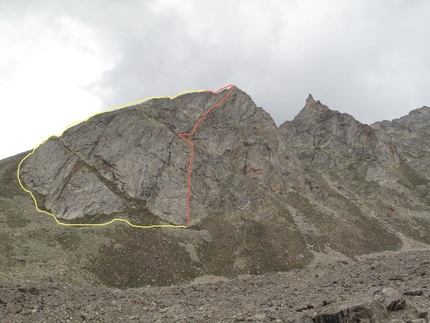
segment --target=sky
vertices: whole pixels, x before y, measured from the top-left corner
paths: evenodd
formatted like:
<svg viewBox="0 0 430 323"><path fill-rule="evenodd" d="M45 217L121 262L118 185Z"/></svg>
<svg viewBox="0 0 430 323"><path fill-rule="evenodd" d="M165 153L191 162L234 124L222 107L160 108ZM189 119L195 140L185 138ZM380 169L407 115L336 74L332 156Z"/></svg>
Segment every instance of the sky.
<svg viewBox="0 0 430 323"><path fill-rule="evenodd" d="M0 0L0 159L32 149L51 135L60 135L68 125L98 112L150 96L176 95L183 90L203 89L215 90L232 83L249 94L257 105L268 111L278 125L295 117L303 107L309 93L331 109L350 114L363 123L399 118L414 109L430 104L430 43L428 35L430 11L430 0L264 0L205 0L129 0L125 1L111 0Z"/></svg>

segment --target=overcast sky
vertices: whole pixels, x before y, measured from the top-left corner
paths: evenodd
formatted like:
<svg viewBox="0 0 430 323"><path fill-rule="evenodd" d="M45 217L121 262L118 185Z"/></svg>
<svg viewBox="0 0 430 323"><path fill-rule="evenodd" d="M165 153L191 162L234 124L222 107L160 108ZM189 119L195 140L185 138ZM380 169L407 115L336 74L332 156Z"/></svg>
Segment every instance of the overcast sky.
<svg viewBox="0 0 430 323"><path fill-rule="evenodd" d="M278 125L293 118L302 108L309 93L332 109L350 114L363 123L394 119L424 105L430 106L430 49L429 32L430 0L345 0L341 1L299 0L295 1L279 0L252 1L230 0L141 0L72 0L0 0L0 100L1 106L0 159L31 149L52 134L60 134L66 126L96 112L150 96L174 95L185 89L205 89L214 90L231 83L248 93L256 103L270 113Z"/></svg>

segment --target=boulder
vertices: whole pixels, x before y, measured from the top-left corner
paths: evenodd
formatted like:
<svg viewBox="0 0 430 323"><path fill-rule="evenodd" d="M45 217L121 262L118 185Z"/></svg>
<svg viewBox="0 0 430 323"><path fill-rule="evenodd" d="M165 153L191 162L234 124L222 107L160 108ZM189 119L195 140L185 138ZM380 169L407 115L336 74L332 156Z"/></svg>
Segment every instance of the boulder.
<svg viewBox="0 0 430 323"><path fill-rule="evenodd" d="M361 300L363 301L345 303L328 307L319 312L314 315L313 320L316 323L347 323L369 322L367 323L377 322L386 317L386 311L380 302L371 300Z"/></svg>

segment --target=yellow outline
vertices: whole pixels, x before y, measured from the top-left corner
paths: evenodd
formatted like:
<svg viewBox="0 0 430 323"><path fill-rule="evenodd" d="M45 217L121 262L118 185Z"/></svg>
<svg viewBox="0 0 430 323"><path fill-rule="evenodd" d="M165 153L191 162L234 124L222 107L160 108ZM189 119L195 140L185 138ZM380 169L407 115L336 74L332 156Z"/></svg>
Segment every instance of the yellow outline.
<svg viewBox="0 0 430 323"><path fill-rule="evenodd" d="M143 226L133 224L127 220L120 218L115 218L110 221L105 223L91 224L82 224L64 223L59 221L57 217L53 214L49 212L39 209L39 207L36 199L31 191L25 188L20 179L20 172L21 164L31 155L35 152L37 148L43 144L50 138L54 136L57 137L62 135L65 131L74 126L82 122L86 122L87 121L94 116L108 112L139 104L153 99L159 99L164 98L173 99L184 94L191 93L201 92L205 92L207 90L182 90L179 94L172 96L154 96L135 101L122 106L115 106L104 111L95 113L91 115L86 119L77 121L67 126L60 135L51 135L46 139L35 147L32 151L23 158L18 165L17 172L17 179L19 184L24 191L30 194L34 202L36 210L41 213L44 213L53 217L57 224L69 227L95 227L106 226L115 222L123 222L134 228L150 229L151 228L182 228L186 229L188 226L182 226L166 224L150 225Z"/></svg>

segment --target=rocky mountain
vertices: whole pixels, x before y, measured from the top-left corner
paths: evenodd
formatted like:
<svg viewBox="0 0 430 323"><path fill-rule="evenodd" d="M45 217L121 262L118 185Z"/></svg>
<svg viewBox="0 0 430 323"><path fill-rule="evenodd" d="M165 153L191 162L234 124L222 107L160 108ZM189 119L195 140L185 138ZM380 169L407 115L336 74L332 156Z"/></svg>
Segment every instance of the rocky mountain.
<svg viewBox="0 0 430 323"><path fill-rule="evenodd" d="M362 124L349 115L333 111L310 96L301 112L291 121L287 121L278 128L268 113L255 105L250 96L233 86L216 93L208 92L188 93L172 99L153 99L137 105L100 114L68 129L60 137L51 137L30 154L26 153L0 161L0 191L1 251L0 280L14 281L29 277L33 280L55 279L60 282L125 287L148 285L168 285L206 275L233 277L238 275L283 271L305 267L318 255L341 255L352 258L369 253L400 249L404 244L414 240L430 244L429 150L428 145L430 108L423 107L398 120L386 121L369 126ZM138 226L162 225L169 228L139 229L117 222L103 227L72 227L81 224L102 224L120 218ZM24 187L32 192L40 209L52 214L57 221L70 226L60 226L47 215L36 212L31 197L20 188L16 180L16 172L19 164L19 177ZM187 229L171 227L186 225Z"/></svg>
<svg viewBox="0 0 430 323"><path fill-rule="evenodd" d="M293 121L286 122L279 127L288 145L302 162L318 172L324 179L326 185L355 205L363 212L376 218L389 230L399 232L429 244L430 217L429 180L429 150L426 141L429 135L429 120L430 108L426 107L413 111L408 115L398 120L386 121L369 126L360 123L351 116L331 110L309 96L306 105ZM326 189L310 182L315 193L321 195L321 200L327 203Z"/></svg>

